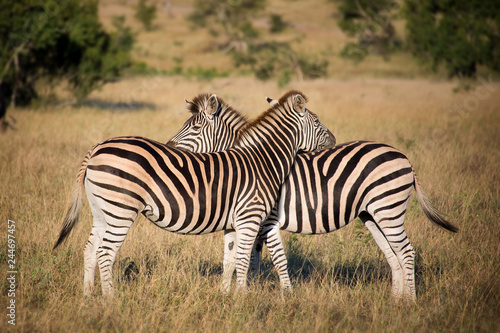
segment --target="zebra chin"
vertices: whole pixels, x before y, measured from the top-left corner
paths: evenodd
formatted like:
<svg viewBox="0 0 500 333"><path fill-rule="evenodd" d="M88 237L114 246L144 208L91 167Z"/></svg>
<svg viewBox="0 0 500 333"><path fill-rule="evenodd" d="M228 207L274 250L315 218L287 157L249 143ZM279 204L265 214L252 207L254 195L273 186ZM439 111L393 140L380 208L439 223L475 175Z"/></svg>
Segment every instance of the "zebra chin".
<svg viewBox="0 0 500 333"><path fill-rule="evenodd" d="M329 133L328 139L323 142L320 142L318 145L317 149L322 149L333 148L336 144L336 139L334 135L328 130L328 135Z"/></svg>

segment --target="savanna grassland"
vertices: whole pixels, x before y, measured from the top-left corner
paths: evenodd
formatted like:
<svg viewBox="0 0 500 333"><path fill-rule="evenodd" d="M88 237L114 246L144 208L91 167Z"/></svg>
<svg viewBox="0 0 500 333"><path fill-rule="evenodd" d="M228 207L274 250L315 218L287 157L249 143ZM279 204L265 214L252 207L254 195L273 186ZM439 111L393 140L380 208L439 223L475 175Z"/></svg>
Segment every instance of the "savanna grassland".
<svg viewBox="0 0 500 333"><path fill-rule="evenodd" d="M107 85L90 96L89 102L77 107L70 103L63 86L50 87L49 93L59 96L58 101L34 108L9 110L17 129L0 134L0 251L1 303L0 331L12 330L24 332L134 332L138 331L209 332L325 332L330 331L379 332L498 332L500 308L500 172L500 79L481 73L483 79L468 83L470 90L457 90L458 83L421 70L408 55L397 55L389 62L373 57L357 66L339 58L336 43L344 38L332 21L329 2L318 1L318 15L306 1L269 1L271 8L293 22L306 47L321 52L332 52L328 79L293 81L280 88L274 81L262 82L241 73L232 73L227 77L204 80L188 76L131 76ZM86 152L97 142L117 135L140 135L164 142L174 135L188 117L183 98L190 99L202 92L214 92L251 119L267 108L264 96L277 98L290 89L299 89L309 98L308 106L335 135L338 143L359 139L375 140L394 145L407 155L430 199L461 230L454 235L432 225L425 217L414 198L410 199L405 227L416 252L417 303L413 304L395 304L390 297L391 276L388 264L366 228L357 220L335 233L319 236L306 236L283 233L294 293L282 296L278 280L266 251L260 275L250 280L251 293L222 295L219 288L222 277L223 235L184 236L162 231L142 217L135 223L118 255L114 270L117 293L113 299L101 299L98 275L95 296L83 298L83 247L89 235L92 218L86 201L79 222L66 243L54 251L52 247L58 235L79 165ZM168 69L173 63L172 54L184 54L184 67L214 67L221 71L229 70L230 59L216 50L207 49L209 34L183 25L182 15L189 11L189 4L178 5L172 0L174 17L158 19L156 30L139 33L135 56L154 67ZM8 297L8 220L15 221L16 297ZM106 25L112 15L126 15L132 25L133 8L116 1L101 1L101 18ZM13 298L16 305L16 326L8 325L7 306Z"/></svg>

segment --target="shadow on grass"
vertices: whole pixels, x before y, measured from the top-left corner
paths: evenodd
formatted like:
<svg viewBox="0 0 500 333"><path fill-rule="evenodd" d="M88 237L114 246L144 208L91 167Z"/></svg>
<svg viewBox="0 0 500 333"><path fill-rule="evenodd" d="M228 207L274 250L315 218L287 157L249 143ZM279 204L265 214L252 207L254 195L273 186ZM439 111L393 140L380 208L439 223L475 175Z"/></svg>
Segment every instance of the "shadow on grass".
<svg viewBox="0 0 500 333"><path fill-rule="evenodd" d="M201 276L207 277L216 276L220 276L222 280L223 271L223 267L222 263L213 265L213 262L207 261L203 261L199 264L198 269L198 271Z"/></svg>
<svg viewBox="0 0 500 333"><path fill-rule="evenodd" d="M326 265L316 258L304 256L300 250L293 250L287 252L288 268L292 284L296 285L304 283L320 284L327 280L345 286L352 287L358 284L383 283L391 280L391 269L383 256L377 259L352 258L342 262L336 262L332 265ZM118 262L118 269L122 283L128 284L136 279L139 274L145 274L150 278L156 268L159 260L156 256L143 258L135 261L127 257ZM443 268L437 262L426 266L422 257L417 249L415 273L417 291L424 289L424 277L429 275L436 276L443 274ZM266 256L261 263L259 272L253 280L270 281L279 286L279 278L270 258ZM198 265L198 274L204 277L216 277L222 280L223 268L222 262L215 264L211 261L201 260Z"/></svg>
<svg viewBox="0 0 500 333"><path fill-rule="evenodd" d="M429 282L434 283L439 277L443 275L446 270L440 262L435 260L431 258L424 259L422 256L423 250L418 247L414 247L416 252L415 259L416 264L415 267L415 281L416 285L417 295L430 287Z"/></svg>
<svg viewBox="0 0 500 333"><path fill-rule="evenodd" d="M123 102L112 102L99 99L89 99L78 104L79 107L89 107L104 110L116 112L126 112L146 110L155 110L156 108L155 104L151 103L137 102L131 102L127 103Z"/></svg>
<svg viewBox="0 0 500 333"><path fill-rule="evenodd" d="M129 257L124 258L117 262L117 271L119 272L119 276L120 282L124 284L128 284L136 280L139 274L146 274L149 279L156 268L158 264L158 258L154 257L145 256L145 258L141 259L136 262Z"/></svg>
<svg viewBox="0 0 500 333"><path fill-rule="evenodd" d="M299 252L291 251L287 252L288 265L288 269L291 281L295 285L307 282L320 283L325 279L333 279L333 283L349 286L353 286L358 283L362 283L366 284L378 281L385 281L390 280L390 269L383 259L379 260L366 260L355 258L346 262L335 264L332 266L327 266L315 259L306 257ZM260 270L254 279L266 281L270 281L279 285L279 278L270 258L266 256L262 261L260 266ZM222 280L223 269L222 264L217 264L207 261L202 261L199 265L198 271L201 276L210 277L217 276ZM250 279L252 280L252 274L249 274Z"/></svg>
<svg viewBox="0 0 500 333"><path fill-rule="evenodd" d="M320 261L314 258L308 258L297 252L289 252L288 256L288 265L289 273L292 284L309 283L315 283L319 284L326 280L330 279L335 283L346 286L354 286L359 283L367 284L378 281L387 281L390 277L390 268L385 263L378 260L372 260L360 258L353 258L352 260L326 265ZM261 265L261 275L263 279L273 279L277 281L278 277L271 260L266 258Z"/></svg>

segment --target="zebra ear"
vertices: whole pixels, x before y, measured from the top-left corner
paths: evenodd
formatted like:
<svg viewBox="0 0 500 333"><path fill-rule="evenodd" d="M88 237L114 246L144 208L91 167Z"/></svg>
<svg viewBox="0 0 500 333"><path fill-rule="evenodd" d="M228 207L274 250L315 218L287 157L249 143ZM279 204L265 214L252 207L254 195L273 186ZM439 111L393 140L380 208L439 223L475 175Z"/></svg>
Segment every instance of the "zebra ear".
<svg viewBox="0 0 500 333"><path fill-rule="evenodd" d="M186 107L190 113L195 114L198 112L196 109L195 105L191 102L186 99L184 99L186 106Z"/></svg>
<svg viewBox="0 0 500 333"><path fill-rule="evenodd" d="M298 94L294 96L293 101L293 108L302 116L306 113L307 109L306 108L306 100L302 95Z"/></svg>
<svg viewBox="0 0 500 333"><path fill-rule="evenodd" d="M274 106L278 105L278 101L276 100L274 100L268 97L266 97L266 101L269 103L271 107L276 107Z"/></svg>
<svg viewBox="0 0 500 333"><path fill-rule="evenodd" d="M209 117L210 118L213 116L218 116L220 112L221 107L217 97L216 94L212 94L208 100L206 111L205 110L206 113Z"/></svg>

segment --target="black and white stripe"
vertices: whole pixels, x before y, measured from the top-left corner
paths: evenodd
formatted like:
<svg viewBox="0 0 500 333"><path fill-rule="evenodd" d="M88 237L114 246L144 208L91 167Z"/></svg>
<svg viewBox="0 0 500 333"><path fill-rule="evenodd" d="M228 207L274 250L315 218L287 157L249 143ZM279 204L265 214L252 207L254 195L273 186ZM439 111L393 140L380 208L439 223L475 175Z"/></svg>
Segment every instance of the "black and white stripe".
<svg viewBox="0 0 500 333"><path fill-rule="evenodd" d="M316 116L305 108L306 99L300 92L292 91L283 96L283 104L270 109L254 122L241 129L236 147L219 153L203 154L184 151L141 137L120 137L107 140L94 146L86 156L78 174L73 202L68 211L56 247L66 238L77 221L81 205L82 188L86 192L94 220L92 230L84 251L85 261L84 294L92 293L95 267L99 265L103 295L113 294L112 267L117 253L124 241L128 231L140 213L162 229L183 234L202 234L225 230L235 230L235 254L238 289L246 288L246 279L251 250L262 221L267 217L277 198L279 189L290 170L298 150L315 150L323 142L330 146L334 144L332 134L318 121Z"/></svg>
<svg viewBox="0 0 500 333"><path fill-rule="evenodd" d="M407 203L413 187L423 211L430 220L440 226L451 231L458 231L455 227L445 220L427 200L410 163L406 156L396 149L385 144L373 142L357 141L339 145L333 148L298 155L289 176L283 185L277 203L268 219L263 225L252 256L252 267L258 268L263 240L267 244L273 261L281 276L287 271L285 253L274 248L282 246L281 239L269 231L278 226L283 230L305 234L324 234L340 229L357 217L363 221L386 256L392 271L392 291L395 298L415 298L414 263L414 251L404 230L404 221ZM215 148L210 137L204 137L202 131L194 132L184 127L184 138L198 143L190 147L202 147L212 152ZM198 112L191 110L199 128L206 126L204 108L199 108ZM233 241L234 234L227 230L225 240L225 256L232 258L228 244ZM215 139L218 148L231 146L234 142ZM237 132L238 128L245 119L241 117L237 127L223 126L224 130ZM230 279L233 271L225 273L225 277ZM222 137L229 138L234 135L225 133ZM272 105L279 105L276 101L269 100ZM184 142L169 143L181 146Z"/></svg>
<svg viewBox="0 0 500 333"><path fill-rule="evenodd" d="M222 151L228 149L227 143L231 141L231 146L235 143L240 129L248 123L247 119L238 112L234 110L218 96L206 94L200 94L191 101L184 100L188 109L192 115L185 123L175 136L167 143L175 147L195 152L211 152ZM202 136L206 140L199 140ZM203 109L203 114L198 111Z"/></svg>

